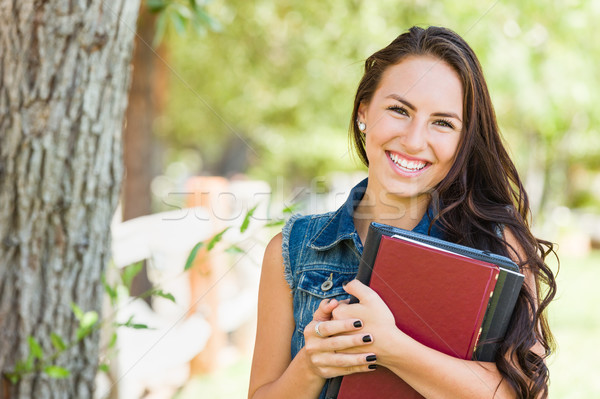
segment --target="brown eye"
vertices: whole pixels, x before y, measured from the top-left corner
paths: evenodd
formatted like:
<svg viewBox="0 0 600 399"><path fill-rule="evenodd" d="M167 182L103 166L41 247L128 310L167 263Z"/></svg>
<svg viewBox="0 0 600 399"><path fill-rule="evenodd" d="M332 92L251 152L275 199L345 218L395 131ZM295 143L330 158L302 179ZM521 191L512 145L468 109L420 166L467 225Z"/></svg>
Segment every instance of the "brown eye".
<svg viewBox="0 0 600 399"><path fill-rule="evenodd" d="M408 111L403 107L394 105L387 108L387 109L402 115L407 116L408 116Z"/></svg>
<svg viewBox="0 0 600 399"><path fill-rule="evenodd" d="M453 124L449 121L444 119L440 119L442 120L437 120L435 123L440 126L445 127L449 127L447 128L453 129L455 128Z"/></svg>

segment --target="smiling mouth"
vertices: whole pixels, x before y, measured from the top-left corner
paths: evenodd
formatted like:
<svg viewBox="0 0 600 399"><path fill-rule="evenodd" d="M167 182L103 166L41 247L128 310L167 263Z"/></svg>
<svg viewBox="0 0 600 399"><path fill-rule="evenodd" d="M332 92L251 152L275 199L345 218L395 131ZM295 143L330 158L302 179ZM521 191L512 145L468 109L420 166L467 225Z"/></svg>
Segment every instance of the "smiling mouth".
<svg viewBox="0 0 600 399"><path fill-rule="evenodd" d="M386 152L391 161L402 170L409 172L416 172L421 170L428 166L429 162L424 161L412 160L408 160L394 153Z"/></svg>

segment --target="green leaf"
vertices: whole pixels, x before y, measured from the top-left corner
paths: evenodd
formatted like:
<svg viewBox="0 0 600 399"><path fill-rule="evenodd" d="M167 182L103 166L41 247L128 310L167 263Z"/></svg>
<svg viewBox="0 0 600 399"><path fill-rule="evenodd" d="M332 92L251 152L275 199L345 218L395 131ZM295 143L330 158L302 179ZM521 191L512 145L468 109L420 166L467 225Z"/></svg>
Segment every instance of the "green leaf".
<svg viewBox="0 0 600 399"><path fill-rule="evenodd" d="M158 17L156 21L156 25L155 34L153 40L153 47L158 47L158 46L164 38L166 31L167 24L167 20L168 16L166 12L161 12Z"/></svg>
<svg viewBox="0 0 600 399"><path fill-rule="evenodd" d="M159 12L163 10L167 7L168 3L167 1L163 0L146 0L146 4L148 8L151 12Z"/></svg>
<svg viewBox="0 0 600 399"><path fill-rule="evenodd" d="M275 220L270 222L266 224L265 223L265 227L277 227L282 226L285 224L285 220Z"/></svg>
<svg viewBox="0 0 600 399"><path fill-rule="evenodd" d="M135 329L150 329L147 325L143 324L132 323L126 326L127 327Z"/></svg>
<svg viewBox="0 0 600 399"><path fill-rule="evenodd" d="M186 20L185 17L179 12L174 10L170 12L169 13L170 20L174 27L177 34L182 35L185 33L186 24Z"/></svg>
<svg viewBox="0 0 600 399"><path fill-rule="evenodd" d="M133 322L133 317L135 316L131 316L126 323L115 323L116 326L122 327L126 327L136 329L152 329L147 326L148 325Z"/></svg>
<svg viewBox="0 0 600 399"><path fill-rule="evenodd" d="M39 343L32 336L28 336L28 341L29 347L31 351L31 356L34 356L33 357L41 360L43 357L43 351Z"/></svg>
<svg viewBox="0 0 600 399"><path fill-rule="evenodd" d="M71 308L75 316L78 320L81 320L84 314L80 307L76 304L72 302L71 304Z"/></svg>
<svg viewBox="0 0 600 399"><path fill-rule="evenodd" d="M136 275L139 274L143 267L143 262L137 262L127 266L122 270L121 277L123 283L128 290L128 292L131 288L131 285Z"/></svg>
<svg viewBox="0 0 600 399"><path fill-rule="evenodd" d="M238 254L245 253L245 250L244 250L238 246L234 245L232 245L226 249L225 252L232 255L236 255Z"/></svg>
<svg viewBox="0 0 600 399"><path fill-rule="evenodd" d="M52 344L54 346L57 351L61 352L65 350L67 346L59 335L53 332L52 331L50 336Z"/></svg>
<svg viewBox="0 0 600 399"><path fill-rule="evenodd" d="M197 21L201 25L205 27L207 26L214 31L218 32L222 30L222 26L219 21L212 17L201 8L197 8L194 13L195 15L194 21Z"/></svg>
<svg viewBox="0 0 600 399"><path fill-rule="evenodd" d="M199 242L194 246L187 259L186 262L184 269L186 271L190 269L193 265L193 263L197 255L198 250L204 246L204 242Z"/></svg>
<svg viewBox="0 0 600 399"><path fill-rule="evenodd" d="M66 378L70 376L70 371L64 368L57 366L51 365L44 368L44 373L46 373L49 377L53 378L58 379Z"/></svg>
<svg viewBox="0 0 600 399"><path fill-rule="evenodd" d="M111 304L115 305L117 298L117 294L116 289L107 283L105 274L102 274L101 280L104 288L110 299L111 303Z"/></svg>
<svg viewBox="0 0 600 399"><path fill-rule="evenodd" d="M299 204L295 203L297 204L293 204L284 208L283 211L284 214L290 214L294 213L299 206Z"/></svg>
<svg viewBox="0 0 600 399"><path fill-rule="evenodd" d="M231 227L227 227L220 232L215 235L209 242L207 246L207 251L209 251L213 249L216 244L222 240L223 236L230 228Z"/></svg>
<svg viewBox="0 0 600 399"><path fill-rule="evenodd" d="M113 332L111 336L111 338L109 342L107 348L108 346L108 350L109 349L113 348L116 344L117 340L117 333L115 332Z"/></svg>
<svg viewBox="0 0 600 399"><path fill-rule="evenodd" d="M161 290L155 290L157 291L153 291L152 294L169 300L173 302L174 303L176 303L176 301L173 295L169 293L167 293Z"/></svg>
<svg viewBox="0 0 600 399"><path fill-rule="evenodd" d="M4 376L13 384L17 384L21 377L21 374L14 372L7 372L9 373L4 373Z"/></svg>
<svg viewBox="0 0 600 399"><path fill-rule="evenodd" d="M176 3L174 4L173 5L173 10L183 18L184 22L193 18L193 13L191 8L185 5Z"/></svg>
<svg viewBox="0 0 600 399"><path fill-rule="evenodd" d="M92 332L92 330L88 328L84 328L80 327L76 330L76 338L78 342L87 336Z"/></svg>
<svg viewBox="0 0 600 399"><path fill-rule="evenodd" d="M251 219L254 213L258 206L258 204L257 204L247 212L240 228L240 232L243 233L246 231L249 226L250 222Z"/></svg>
<svg viewBox="0 0 600 399"><path fill-rule="evenodd" d="M84 329L91 329L97 322L99 317L97 312L93 311L88 311L90 312L85 312L85 313L80 321L80 327Z"/></svg>
<svg viewBox="0 0 600 399"><path fill-rule="evenodd" d="M28 373L32 371L33 371L33 362L31 358L31 356L29 360L23 361L24 360L18 361L15 365L15 373L22 374Z"/></svg>
<svg viewBox="0 0 600 399"><path fill-rule="evenodd" d="M98 368L100 372L109 373L110 369L109 365L105 363L101 364L100 364Z"/></svg>

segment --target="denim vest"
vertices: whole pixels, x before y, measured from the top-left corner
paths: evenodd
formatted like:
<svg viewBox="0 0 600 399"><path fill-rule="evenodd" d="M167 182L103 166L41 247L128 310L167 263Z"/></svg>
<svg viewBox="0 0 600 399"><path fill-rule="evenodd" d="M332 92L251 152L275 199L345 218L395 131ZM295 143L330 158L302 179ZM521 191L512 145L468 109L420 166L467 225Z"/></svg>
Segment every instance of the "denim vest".
<svg viewBox="0 0 600 399"><path fill-rule="evenodd" d="M284 275L293 293L293 310L295 325L291 343L291 357L295 357L304 345L304 327L312 321L314 313L323 299L334 298L341 300L349 297L343 289L343 284L355 278L363 248L353 221L354 210L361 200L367 187L367 178L352 189L346 202L336 211L323 214L306 216L296 215L290 218L283 229L282 249L284 264ZM441 238L442 234L439 226L435 223L428 234L433 211L429 209L413 231ZM326 385L318 398L325 398Z"/></svg>

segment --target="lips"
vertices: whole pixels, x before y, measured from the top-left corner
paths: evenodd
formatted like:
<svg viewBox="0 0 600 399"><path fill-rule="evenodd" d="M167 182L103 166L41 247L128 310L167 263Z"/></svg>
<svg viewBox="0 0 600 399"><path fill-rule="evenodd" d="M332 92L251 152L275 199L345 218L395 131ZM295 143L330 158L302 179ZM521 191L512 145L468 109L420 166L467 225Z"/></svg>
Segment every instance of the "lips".
<svg viewBox="0 0 600 399"><path fill-rule="evenodd" d="M401 170L405 172L412 173L418 172L422 170L430 164L429 162L421 160L415 159L409 159L404 157L399 154L386 151L388 158Z"/></svg>

